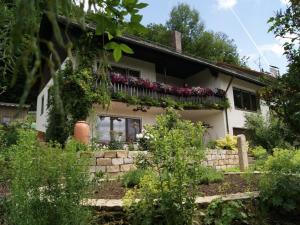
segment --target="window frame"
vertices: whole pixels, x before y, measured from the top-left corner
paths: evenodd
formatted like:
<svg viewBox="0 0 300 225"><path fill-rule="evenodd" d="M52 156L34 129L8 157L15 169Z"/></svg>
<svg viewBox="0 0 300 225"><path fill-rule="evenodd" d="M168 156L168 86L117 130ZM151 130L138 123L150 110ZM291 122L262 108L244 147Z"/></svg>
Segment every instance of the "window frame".
<svg viewBox="0 0 300 225"><path fill-rule="evenodd" d="M256 112L260 111L260 100L255 92L249 91L248 90L244 90L240 88L233 87L233 97L234 105L235 109L245 111L252 112ZM235 100L235 93L238 92L239 92L241 99L241 105L242 107L237 106L237 104ZM245 107L244 100L244 96L245 94L248 95L250 102L250 107L248 108ZM255 96L256 102L256 107L254 107L252 96ZM255 108L257 109L254 109Z"/></svg>
<svg viewBox="0 0 300 225"><path fill-rule="evenodd" d="M142 118L140 117L138 117L122 116L114 115L101 114L97 116L100 118L101 117L108 117L110 120L110 132L113 131L113 122L112 118L116 118L125 119L125 143L127 143L129 142L128 131L128 119L137 120L139 120L139 127L140 133L142 130ZM106 142L99 139L99 143L104 143Z"/></svg>
<svg viewBox="0 0 300 225"><path fill-rule="evenodd" d="M137 68L133 68L122 66L116 65L112 65L111 67L111 71L109 72L112 72L114 67L118 69L121 69L126 71L125 73L127 74L121 74L124 75L127 77L131 76L132 77L141 78L141 70L135 69ZM137 72L139 74L138 76L134 76L130 75L129 71Z"/></svg>
<svg viewBox="0 0 300 225"><path fill-rule="evenodd" d="M40 111L41 109L40 115L43 115L44 113L44 109L45 99L45 95L42 95L41 100L41 106Z"/></svg>

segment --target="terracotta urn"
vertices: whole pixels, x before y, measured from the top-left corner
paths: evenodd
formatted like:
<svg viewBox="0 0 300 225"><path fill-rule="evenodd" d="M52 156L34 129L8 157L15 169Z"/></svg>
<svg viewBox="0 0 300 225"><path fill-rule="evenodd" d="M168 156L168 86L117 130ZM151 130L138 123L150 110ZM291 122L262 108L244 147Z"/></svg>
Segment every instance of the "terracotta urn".
<svg viewBox="0 0 300 225"><path fill-rule="evenodd" d="M74 127L74 136L75 140L76 140L84 144L88 144L89 143L90 129L88 123L85 121L77 121Z"/></svg>

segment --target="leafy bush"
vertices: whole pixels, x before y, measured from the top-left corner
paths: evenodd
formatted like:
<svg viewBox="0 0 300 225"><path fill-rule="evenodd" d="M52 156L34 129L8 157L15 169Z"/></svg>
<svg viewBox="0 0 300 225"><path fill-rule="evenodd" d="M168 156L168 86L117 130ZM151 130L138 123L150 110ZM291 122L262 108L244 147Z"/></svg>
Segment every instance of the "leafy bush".
<svg viewBox="0 0 300 225"><path fill-rule="evenodd" d="M261 146L257 146L257 147L251 149L250 151L252 155L253 155L255 159L259 160L261 159L265 159L268 155L267 150Z"/></svg>
<svg viewBox="0 0 300 225"><path fill-rule="evenodd" d="M113 140L109 143L108 148L110 150L119 150L123 149L123 143L119 141L115 140Z"/></svg>
<svg viewBox="0 0 300 225"><path fill-rule="evenodd" d="M129 220L133 224L192 224L193 219L196 207L195 202L196 195L198 194L196 187L198 183L197 179L197 169L204 157L204 149L202 141L203 137L203 128L201 124L195 124L189 121L181 120L175 110L168 108L166 114L157 117L157 123L152 126L148 126L146 130L150 137L151 151L151 168L157 176L146 174L141 180L139 189L127 193L124 201ZM141 200L138 202L134 201L137 196Z"/></svg>
<svg viewBox="0 0 300 225"><path fill-rule="evenodd" d="M137 168L145 170L150 168L151 166L151 155L147 154L148 155L140 153L139 153L135 159L135 163L137 167Z"/></svg>
<svg viewBox="0 0 300 225"><path fill-rule="evenodd" d="M264 162L263 169L267 172L262 175L260 180L259 187L260 194L263 205L275 212L285 213L289 212L299 212L300 196L300 150L274 149L273 155L269 156L265 163Z"/></svg>
<svg viewBox="0 0 300 225"><path fill-rule="evenodd" d="M201 166L201 167L198 168L198 172L196 173L200 176L197 179L199 183L199 184L203 184L218 183L223 181L224 180L224 176L222 172L218 171L215 169L214 168Z"/></svg>
<svg viewBox="0 0 300 225"><path fill-rule="evenodd" d="M81 200L85 197L88 189L88 182L87 163L78 158L75 150L70 149L64 150L57 146L49 146L37 143L35 131L20 131L18 143L10 148L12 162L12 173L11 192L9 204L10 224L32 225L73 224L87 224L89 219L89 209L80 204Z"/></svg>
<svg viewBox="0 0 300 225"><path fill-rule="evenodd" d="M270 153L272 153L272 149L278 147L288 147L290 146L287 141L290 132L285 128L284 124L279 121L278 119L271 115L267 118L265 118L260 114L246 114L246 128L249 130L247 134L251 146L261 146L266 149Z"/></svg>
<svg viewBox="0 0 300 225"><path fill-rule="evenodd" d="M216 140L212 140L208 141L208 143L206 145L207 148L210 149L215 149L216 147Z"/></svg>
<svg viewBox="0 0 300 225"><path fill-rule="evenodd" d="M258 147L251 148L250 151L251 155L253 156L255 160L253 165L251 165L251 169L254 170L259 171L263 171L264 169L264 164L269 154L268 153L266 149L265 149L261 146L256 146Z"/></svg>
<svg viewBox="0 0 300 225"><path fill-rule="evenodd" d="M130 171L123 175L122 180L122 184L123 186L128 188L132 188L139 185L142 178L147 174L149 174L149 171L141 169L136 169L138 170L134 170Z"/></svg>
<svg viewBox="0 0 300 225"><path fill-rule="evenodd" d="M5 149L11 146L12 145L17 143L19 134L19 130L23 129L30 130L31 128L31 121L29 120L25 120L27 121L15 121L5 126L0 125L0 151Z"/></svg>
<svg viewBox="0 0 300 225"><path fill-rule="evenodd" d="M3 225L9 225L8 220L8 206L7 199L2 197L1 199L0 197L0 224Z"/></svg>
<svg viewBox="0 0 300 225"><path fill-rule="evenodd" d="M82 152L87 151L92 148L90 148L86 145L72 138L69 140L68 140L65 146L65 150L67 151L71 151Z"/></svg>
<svg viewBox="0 0 300 225"><path fill-rule="evenodd" d="M216 140L216 147L219 149L232 150L237 151L237 136L226 135L225 137L220 139Z"/></svg>
<svg viewBox="0 0 300 225"><path fill-rule="evenodd" d="M238 225L249 224L248 221L249 215L248 217L247 211L245 207L242 203L241 201L228 201L224 202L220 198L211 202L208 207L206 211L206 216L204 221L206 225Z"/></svg>

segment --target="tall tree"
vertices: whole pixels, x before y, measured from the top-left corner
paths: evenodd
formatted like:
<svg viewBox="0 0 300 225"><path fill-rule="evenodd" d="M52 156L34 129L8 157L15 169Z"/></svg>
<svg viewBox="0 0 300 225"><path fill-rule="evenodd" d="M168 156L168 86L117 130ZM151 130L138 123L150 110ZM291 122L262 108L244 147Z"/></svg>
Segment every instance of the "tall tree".
<svg viewBox="0 0 300 225"><path fill-rule="evenodd" d="M180 3L171 10L169 18L165 25L161 24L149 24L143 32L133 33L149 40L170 46L171 42L171 31L176 30L182 32L182 46L184 52L216 62L225 62L237 65L245 66L245 61L241 59L233 39L231 39L224 33L206 30L204 24L201 20L199 12L195 9L191 8L188 4Z"/></svg>
<svg viewBox="0 0 300 225"><path fill-rule="evenodd" d="M176 6L171 10L169 19L166 23L166 27L170 30L176 30L182 33L183 37L183 44L186 45L191 41L195 40L202 33L204 29L204 24L200 21L200 17L199 13L196 9L192 9L188 4L182 3Z"/></svg>
<svg viewBox="0 0 300 225"><path fill-rule="evenodd" d="M288 72L282 76L272 81L271 85L265 88L262 93L262 96L270 107L278 116L281 120L287 124L295 136L294 138L300 144L300 67L300 0L290 0L288 7L283 12L282 10L278 11L274 17L270 18L269 22L271 25L270 31L273 31L276 37L283 38L287 41L284 45L285 55L287 56L289 63L288 68Z"/></svg>

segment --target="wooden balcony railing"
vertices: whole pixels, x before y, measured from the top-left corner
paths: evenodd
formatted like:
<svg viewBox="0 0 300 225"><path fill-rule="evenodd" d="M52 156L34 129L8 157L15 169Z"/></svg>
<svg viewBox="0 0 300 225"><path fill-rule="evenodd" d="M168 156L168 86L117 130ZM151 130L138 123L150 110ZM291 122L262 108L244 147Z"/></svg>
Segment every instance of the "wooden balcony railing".
<svg viewBox="0 0 300 225"><path fill-rule="evenodd" d="M112 83L112 93L116 94L120 93L127 96L132 97L142 98L149 97L155 100L160 101L167 98L171 99L180 104L182 103L190 106L190 108L198 108L197 106L204 108L213 108L220 109L227 108L228 106L227 99L228 98L214 95L208 96L183 96L177 95L158 92L154 90L150 90L145 88L139 87L130 86L125 84L116 83Z"/></svg>

